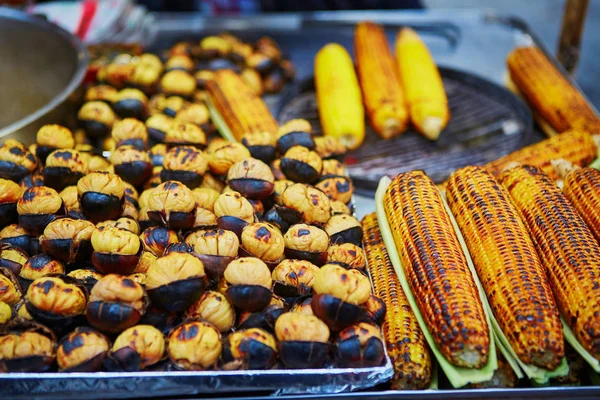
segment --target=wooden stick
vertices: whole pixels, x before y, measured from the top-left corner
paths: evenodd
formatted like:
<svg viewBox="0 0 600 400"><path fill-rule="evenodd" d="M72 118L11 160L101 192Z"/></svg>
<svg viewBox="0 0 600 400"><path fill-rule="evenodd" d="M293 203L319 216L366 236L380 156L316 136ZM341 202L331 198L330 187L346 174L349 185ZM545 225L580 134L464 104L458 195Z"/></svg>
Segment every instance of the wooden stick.
<svg viewBox="0 0 600 400"><path fill-rule="evenodd" d="M558 59L569 72L573 73L579 60L581 41L583 31L583 27L586 17L589 0L568 0L565 9L559 43L558 54Z"/></svg>

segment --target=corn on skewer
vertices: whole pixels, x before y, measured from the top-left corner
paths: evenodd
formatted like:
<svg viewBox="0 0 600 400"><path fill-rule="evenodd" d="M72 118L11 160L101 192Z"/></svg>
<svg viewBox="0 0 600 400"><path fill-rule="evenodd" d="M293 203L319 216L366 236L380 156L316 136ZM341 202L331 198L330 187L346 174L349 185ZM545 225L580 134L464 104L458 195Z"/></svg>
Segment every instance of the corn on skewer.
<svg viewBox="0 0 600 400"><path fill-rule="evenodd" d="M357 25L354 34L354 48L359 80L362 90L365 107L371 124L374 129L382 138L387 139L399 135L407 128L409 116L401 86L398 68L382 27L372 22L362 22Z"/></svg>

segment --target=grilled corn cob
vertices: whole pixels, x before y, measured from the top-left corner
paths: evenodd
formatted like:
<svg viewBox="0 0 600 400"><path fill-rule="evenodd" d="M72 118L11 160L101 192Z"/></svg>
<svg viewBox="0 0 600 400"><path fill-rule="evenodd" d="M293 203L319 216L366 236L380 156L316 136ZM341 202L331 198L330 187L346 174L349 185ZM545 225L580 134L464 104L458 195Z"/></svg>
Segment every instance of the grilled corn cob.
<svg viewBox="0 0 600 400"><path fill-rule="evenodd" d="M600 242L600 171L593 168L585 167L587 168L572 168L564 173L564 177L563 192L567 198L584 220L598 242Z"/></svg>
<svg viewBox="0 0 600 400"><path fill-rule="evenodd" d="M400 74L401 82L405 92L411 120L419 132L431 140L436 140L449 121L450 114L447 97L441 77L436 65L428 49L416 32L409 28L402 28L397 36L395 48Z"/></svg>
<svg viewBox="0 0 600 400"><path fill-rule="evenodd" d="M362 143L365 136L364 111L361 93L351 56L340 44L330 43L322 48L315 57L315 81L316 93L321 124L325 135L329 135L338 138L348 149L357 149Z"/></svg>
<svg viewBox="0 0 600 400"><path fill-rule="evenodd" d="M274 135L278 127L276 122L266 105L260 97L256 95L252 89L244 83L243 79L231 70L220 70L214 74L214 79L207 81L207 87L210 98L215 107L219 112L237 140L241 140L242 137L247 134L267 132Z"/></svg>
<svg viewBox="0 0 600 400"><path fill-rule="evenodd" d="M533 166L523 165L511 169L502 174L501 182L508 189L512 201L521 214L547 273L558 307L562 315L574 332L578 340L585 349L596 358L600 359L600 246L583 220L553 181L539 169Z"/></svg>
<svg viewBox="0 0 600 400"><path fill-rule="evenodd" d="M567 160L576 165L583 166L587 165L596 158L598 151L596 144L592 136L584 132L576 130L570 130L554 137L549 138L516 151L489 163L485 165L486 169L495 176L499 176L503 170L512 164L524 164L533 165L541 169L553 179L557 179L558 176L552 165L551 161L560 158Z"/></svg>
<svg viewBox="0 0 600 400"><path fill-rule="evenodd" d="M457 366L469 368L479 368L486 364L490 348L490 333L477 287L468 265L457 235L439 192L434 183L421 170L401 174L394 178L386 192L384 200L384 208L410 286L426 324L440 351L449 362Z"/></svg>
<svg viewBox="0 0 600 400"><path fill-rule="evenodd" d="M357 25L354 34L354 47L358 74L366 110L372 127L382 138L387 139L399 135L406 129L408 122L408 113L401 87L397 65L391 51L383 28L371 22L362 22Z"/></svg>
<svg viewBox="0 0 600 400"><path fill-rule="evenodd" d="M502 353L498 353L498 367L495 371L492 379L486 382L479 383L475 384L471 384L471 387L475 389L498 388L511 388L515 387L518 381L518 378L510 365L507 361L502 355Z"/></svg>
<svg viewBox="0 0 600 400"><path fill-rule="evenodd" d="M507 65L511 79L528 102L555 131L560 133L570 129L578 129L592 134L600 132L600 120L591 106L580 92L560 73L539 48L535 47L522 47L513 51L507 58Z"/></svg>
<svg viewBox="0 0 600 400"><path fill-rule="evenodd" d="M521 362L553 371L561 362L564 356L563 337L560 316L542 265L525 227L517 211L511 203L508 194L485 168L472 166L460 169L451 175L446 186L449 205L463 234L470 253L496 319Z"/></svg>
<svg viewBox="0 0 600 400"><path fill-rule="evenodd" d="M363 243L367 257L368 270L372 280L375 296L380 297L385 303L387 308L383 326L383 332L388 353L393 363L395 375L392 381L392 388L396 390L409 389L422 389L428 387L431 377L432 367L430 354L425 339L401 286L388 254L379 229L376 215L373 213L366 216L362 221L363 231Z"/></svg>

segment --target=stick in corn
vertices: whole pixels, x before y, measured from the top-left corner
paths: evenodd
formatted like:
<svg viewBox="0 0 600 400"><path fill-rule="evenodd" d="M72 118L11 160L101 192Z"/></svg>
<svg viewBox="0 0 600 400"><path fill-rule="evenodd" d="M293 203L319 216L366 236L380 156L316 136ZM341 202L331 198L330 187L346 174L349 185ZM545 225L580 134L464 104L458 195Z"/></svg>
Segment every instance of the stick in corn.
<svg viewBox="0 0 600 400"><path fill-rule="evenodd" d="M451 175L446 185L448 202L465 240L495 317L514 351L522 362L553 371L561 362L564 356L564 343L560 318L545 272L524 224L504 188L482 167L469 166L458 170Z"/></svg>
<svg viewBox="0 0 600 400"><path fill-rule="evenodd" d="M570 129L577 129L592 134L600 134L600 120L593 108L578 89L573 86L556 68L544 54L542 50L536 47L520 47L510 53L507 59L507 65L511 79L530 105L556 132L560 133Z"/></svg>
<svg viewBox="0 0 600 400"><path fill-rule="evenodd" d="M315 58L315 86L319 112L323 133L337 138L350 150L358 148L364 140L365 134L364 110L361 92L351 57L341 44L331 43L323 47L317 54Z"/></svg>
<svg viewBox="0 0 600 400"><path fill-rule="evenodd" d="M354 34L354 47L358 74L366 110L372 127L385 140L403 133L407 127L409 116L401 86L398 68L387 41L384 30L381 26L371 22L362 22L357 25Z"/></svg>
<svg viewBox="0 0 600 400"><path fill-rule="evenodd" d="M417 130L430 140L436 140L449 121L450 115L447 98L442 79L438 69L427 47L415 31L409 28L402 28L397 36L395 48L401 80L406 96L406 100L408 104L410 117Z"/></svg>
<svg viewBox="0 0 600 400"><path fill-rule="evenodd" d="M432 365L430 353L425 339L399 281L384 244L378 224L376 213L366 215L362 222L363 230L363 244L367 257L368 270L374 287L374 294L386 303L386 313L383 325L383 332L388 353L394 367L394 377L391 382L393 390L414 389L423 389L428 387L431 379Z"/></svg>
<svg viewBox="0 0 600 400"><path fill-rule="evenodd" d="M546 271L557 304L562 316L573 330L580 344L597 359L600 359L600 246L583 220L552 180L539 169L533 166L522 165L504 172L501 177L501 182L508 191L512 201L524 221Z"/></svg>
<svg viewBox="0 0 600 400"><path fill-rule="evenodd" d="M456 232L446 211L443 200L434 183L421 170L399 174L391 183L385 195L384 206L388 221L412 291L429 330L433 336L440 351L449 362L456 366L479 369L486 364L490 348L490 333L477 287L468 265Z"/></svg>

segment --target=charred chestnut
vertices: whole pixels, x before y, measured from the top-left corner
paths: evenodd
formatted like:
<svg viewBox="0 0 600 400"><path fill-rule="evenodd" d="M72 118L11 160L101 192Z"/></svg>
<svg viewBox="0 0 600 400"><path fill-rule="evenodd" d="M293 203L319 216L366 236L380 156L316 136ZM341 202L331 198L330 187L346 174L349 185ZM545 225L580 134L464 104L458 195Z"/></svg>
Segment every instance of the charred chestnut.
<svg viewBox="0 0 600 400"><path fill-rule="evenodd" d="M386 306L383 300L375 295L371 295L367 301L362 305L366 311L365 317L367 321L370 321L378 325L382 324L385 316L386 310Z"/></svg>
<svg viewBox="0 0 600 400"><path fill-rule="evenodd" d="M25 259L27 255L31 256L40 253L39 239L27 231L19 225L13 224L5 227L0 232L0 243L12 246L13 247L21 249L25 253L22 258ZM0 258L5 258L1 255L0 253ZM0 262L0 266L2 266L2 262Z"/></svg>
<svg viewBox="0 0 600 400"><path fill-rule="evenodd" d="M132 232L114 227L109 226L104 228L96 228L91 235L91 242L93 250L91 261L94 266L101 272L107 274L113 273L126 274L132 273L135 269L138 263L143 250L140 238Z"/></svg>
<svg viewBox="0 0 600 400"><path fill-rule="evenodd" d="M295 182L306 183L311 183L317 180L321 173L322 167L322 161L316 152L310 150L305 147L299 146L294 146L289 149L282 158L280 166L282 171L287 178Z"/></svg>
<svg viewBox="0 0 600 400"><path fill-rule="evenodd" d="M174 243L167 246L163 255L164 256L168 255L172 253L183 253L190 254L194 253L194 251L193 246L185 242L177 242L179 243ZM196 256L195 253L194 256Z"/></svg>
<svg viewBox="0 0 600 400"><path fill-rule="evenodd" d="M97 282L99 280L104 276L93 269L77 269L68 273L68 276L74 278L86 288L89 293L93 287Z"/></svg>
<svg viewBox="0 0 600 400"><path fill-rule="evenodd" d="M97 222L119 218L123 211L124 193L125 188L121 179L118 175L106 172L93 172L78 180L77 187L80 206L86 217L92 221Z"/></svg>
<svg viewBox="0 0 600 400"><path fill-rule="evenodd" d="M111 107L105 103L100 101L92 101L84 103L78 113L78 118L81 125L89 137L94 138L102 138L108 136L116 120L116 117Z"/></svg>
<svg viewBox="0 0 600 400"><path fill-rule="evenodd" d="M112 86L108 85L96 85L88 88L85 93L84 99L86 102L95 101L102 101L108 104L112 104L113 101L118 92L118 90Z"/></svg>
<svg viewBox="0 0 600 400"><path fill-rule="evenodd" d="M171 96L166 98L160 103L159 107L162 113L170 117L175 118L178 112L183 109L186 104L189 104L182 97L178 96Z"/></svg>
<svg viewBox="0 0 600 400"><path fill-rule="evenodd" d="M212 173L219 175L223 175L227 174L231 167L237 163L251 158L250 152L248 150L244 145L235 142L233 143L226 143L209 151L209 167Z"/></svg>
<svg viewBox="0 0 600 400"><path fill-rule="evenodd" d="M20 182L19 180L19 185L22 191L24 191L30 188L38 186L44 186L44 182L43 178L42 171L37 171L32 174L25 176Z"/></svg>
<svg viewBox="0 0 600 400"><path fill-rule="evenodd" d="M41 160L43 164L46 164L46 159L50 153L58 149L73 149L75 146L75 141L72 132L67 128L60 125L51 124L42 126L38 131L36 135L36 144L35 155Z"/></svg>
<svg viewBox="0 0 600 400"><path fill-rule="evenodd" d="M254 222L254 209L247 199L237 192L227 193L221 194L214 205L214 213L217 218L217 223L220 228L233 231L240 237L244 226Z"/></svg>
<svg viewBox="0 0 600 400"><path fill-rule="evenodd" d="M275 66L275 61L268 56L257 52L255 52L246 57L245 61L246 61L247 66L256 70L263 76L267 75Z"/></svg>
<svg viewBox="0 0 600 400"><path fill-rule="evenodd" d="M200 43L198 56L204 60L210 59L218 57L224 57L230 52L231 48L231 43L227 39L220 36L206 36Z"/></svg>
<svg viewBox="0 0 600 400"><path fill-rule="evenodd" d="M176 55L172 55L166 62L164 66L166 71L180 70L190 72L194 69L195 66L193 60L189 56L181 54Z"/></svg>
<svg viewBox="0 0 600 400"><path fill-rule="evenodd" d="M197 206L214 212L214 206L217 200L220 195L220 193L213 189L209 188L197 188L192 191L196 201Z"/></svg>
<svg viewBox="0 0 600 400"><path fill-rule="evenodd" d="M152 265L157 258L154 254L148 251L144 251L140 257L140 259L134 271L134 273L141 273L146 274L151 265Z"/></svg>
<svg viewBox="0 0 600 400"><path fill-rule="evenodd" d="M293 181L284 179L285 180L278 180L274 182L273 200L276 202L274 203L281 206L283 205L281 197L284 191L290 186L294 184L294 182Z"/></svg>
<svg viewBox="0 0 600 400"><path fill-rule="evenodd" d="M30 285L26 294L26 307L28 311L35 320L52 328L63 328L71 324L75 318L85 313L87 298L87 292L83 285L73 278L59 274L49 274L33 281Z"/></svg>
<svg viewBox="0 0 600 400"><path fill-rule="evenodd" d="M9 244L2 244L0 247L0 267L5 268L9 270L16 276L18 276L23 266L28 260L28 256L22 248L13 246Z"/></svg>
<svg viewBox="0 0 600 400"><path fill-rule="evenodd" d="M309 261L318 266L325 264L327 257L327 251L329 243L329 238L326 232L314 226L303 224L298 224L290 227L284 236L285 252L287 258L305 260Z"/></svg>
<svg viewBox="0 0 600 400"><path fill-rule="evenodd" d="M227 284L226 295L231 304L245 311L259 311L268 305L271 298L272 293L270 289L272 284L271 273L266 264L257 258L249 257L242 257L229 263L224 272L224 277Z"/></svg>
<svg viewBox="0 0 600 400"><path fill-rule="evenodd" d="M276 157L275 135L270 132L257 132L246 134L242 139L242 144L249 150L252 157L260 160L269 165Z"/></svg>
<svg viewBox="0 0 600 400"><path fill-rule="evenodd" d="M326 264L320 269L313 282L313 290L315 294L311 303L312 308L315 315L325 322L332 330L340 330L359 321L363 316L365 311L361 306L368 300L371 293L371 287L369 279L359 271L355 269L347 270L338 265L332 264Z"/></svg>
<svg viewBox="0 0 600 400"><path fill-rule="evenodd" d="M172 329L168 339L167 351L170 359L173 364L180 369L187 370L205 370L215 367L220 357L222 349L221 336L219 332L214 326L207 322L199 321L188 321Z"/></svg>
<svg viewBox="0 0 600 400"><path fill-rule="evenodd" d="M202 261L197 257L189 253L175 252L171 252L164 256L157 258L147 271L147 277L146 286L150 297L154 305L165 310L177 312L181 311L200 298L205 288L205 273Z"/></svg>
<svg viewBox="0 0 600 400"><path fill-rule="evenodd" d="M0 327L4 327L4 325L10 321L13 317L13 312L11 306L4 302L0 301Z"/></svg>
<svg viewBox="0 0 600 400"><path fill-rule="evenodd" d="M286 188L281 196L281 200L286 208L293 214L297 215L305 222L309 224L325 224L330 218L331 208L329 199L323 192L308 185L297 183ZM284 219L294 219L287 215L283 215ZM288 221L291 223L296 223L299 221Z"/></svg>
<svg viewBox="0 0 600 400"><path fill-rule="evenodd" d="M275 159L270 165L270 167L276 181L281 180L285 180L287 179L281 170L280 163L281 165L281 160L279 159Z"/></svg>
<svg viewBox="0 0 600 400"><path fill-rule="evenodd" d="M210 173L208 171L204 176L202 183L200 187L203 188L209 188L217 191L220 193L223 191L226 185L225 184L222 180L218 179Z"/></svg>
<svg viewBox="0 0 600 400"><path fill-rule="evenodd" d="M284 299L278 296L273 294L269 303L264 309L257 312L241 311L239 314L237 330L243 329L258 328L274 334L275 323L279 316L285 312L286 306Z"/></svg>
<svg viewBox="0 0 600 400"><path fill-rule="evenodd" d="M116 339L105 363L108 370L113 371L122 371L129 372L142 370L159 362L164 358L166 345L163 333L153 326L149 325L138 325L127 329L120 334Z"/></svg>
<svg viewBox="0 0 600 400"><path fill-rule="evenodd" d="M113 167L108 160L101 156L91 156L88 160L88 168L89 172L111 172Z"/></svg>
<svg viewBox="0 0 600 400"><path fill-rule="evenodd" d="M162 166L158 167L155 166L152 171L152 174L150 178L144 183L143 188L145 189L154 188L158 186L162 183L161 174L163 168Z"/></svg>
<svg viewBox="0 0 600 400"><path fill-rule="evenodd" d="M315 150L323 160L332 159L343 161L344 156L347 150L343 143L338 139L332 136L323 136L315 138Z"/></svg>
<svg viewBox="0 0 600 400"><path fill-rule="evenodd" d="M76 150L68 149L63 150L56 150L49 154L46 159L46 165L42 172L45 185L59 191L63 190L65 187L75 185L84 175L88 173L88 157L83 155Z"/></svg>
<svg viewBox="0 0 600 400"><path fill-rule="evenodd" d="M351 212L348 206L340 201L331 201L331 212L332 216L337 215L351 215Z"/></svg>
<svg viewBox="0 0 600 400"><path fill-rule="evenodd" d="M202 229L200 230L216 228L218 224L217 223L217 219L215 215L211 210L205 209L201 207L197 207L195 214L195 220L193 225L193 229Z"/></svg>
<svg viewBox="0 0 600 400"><path fill-rule="evenodd" d="M244 256L258 257L273 269L283 257L284 253L284 238L278 229L267 223L260 222L247 225L242 232L240 253Z"/></svg>
<svg viewBox="0 0 600 400"><path fill-rule="evenodd" d="M148 251L158 258L163 255L164 251L168 245L179 242L179 238L176 232L163 227L150 227L142 232L141 238L145 251Z"/></svg>
<svg viewBox="0 0 600 400"><path fill-rule="evenodd" d="M207 83L215 78L214 77L215 72L210 70L200 69L202 70L199 70L194 73L194 77L196 81L197 88L203 90L207 89Z"/></svg>
<svg viewBox="0 0 600 400"><path fill-rule="evenodd" d="M131 88L125 88L118 92L113 100L112 106L115 112L122 118L134 118L142 120L146 118L147 112L148 99L144 93L137 89Z"/></svg>
<svg viewBox="0 0 600 400"><path fill-rule="evenodd" d="M175 146L164 155L163 168L161 172L161 178L163 182L171 180L181 182L191 189L197 188L201 184L203 176L208 167L208 160L206 156L203 152L192 146Z"/></svg>
<svg viewBox="0 0 600 400"><path fill-rule="evenodd" d="M23 294L20 286L15 275L8 269L0 266L0 301L12 306L16 304L20 301L23 296Z"/></svg>
<svg viewBox="0 0 600 400"><path fill-rule="evenodd" d="M128 231L136 235L139 235L140 231L139 225L135 219L128 217L122 217L117 220L110 220L101 222L96 225L96 229L112 228L116 228Z"/></svg>
<svg viewBox="0 0 600 400"><path fill-rule="evenodd" d="M283 261L272 271L272 279L274 283L273 289L274 293L285 298L296 297L311 294L312 290L313 281L320 268L305 260L298 260L288 259Z"/></svg>
<svg viewBox="0 0 600 400"><path fill-rule="evenodd" d="M16 222L18 218L17 207L17 203L22 193L21 187L16 183L12 181L4 179L0 179L0 229Z"/></svg>
<svg viewBox="0 0 600 400"><path fill-rule="evenodd" d="M277 320L275 326L276 337L279 342L279 356L284 365L290 368L319 368L325 363L330 349L329 340L330 333L326 324L314 316L288 312L281 315Z"/></svg>
<svg viewBox="0 0 600 400"><path fill-rule="evenodd" d="M62 190L59 194L63 200L66 210L68 217L75 219L85 219L87 218L81 209L78 195L77 186L68 186Z"/></svg>
<svg viewBox="0 0 600 400"><path fill-rule="evenodd" d="M111 136L114 140L117 147L126 145L130 145L139 150L146 150L148 139L148 132L144 123L134 118L126 118L115 123L111 132Z"/></svg>
<svg viewBox="0 0 600 400"><path fill-rule="evenodd" d="M8 323L0 337L0 370L7 372L43 372L49 369L54 364L56 348L56 338L53 332L44 326L38 323L17 319Z"/></svg>
<svg viewBox="0 0 600 400"><path fill-rule="evenodd" d="M123 211L119 220L124 221L129 221L129 223L123 225L123 223L119 224L128 227L126 229L130 230L135 233L139 234L139 226L137 222L136 222L139 218L139 212L137 206L137 202L129 197L125 195L123 206Z"/></svg>
<svg viewBox="0 0 600 400"><path fill-rule="evenodd" d="M139 186L149 179L152 174L153 166L150 157L146 151L142 151L130 145L125 145L120 147L119 147L112 153L110 161L114 165L115 173L125 181L130 183L135 186Z"/></svg>
<svg viewBox="0 0 600 400"><path fill-rule="evenodd" d="M64 265L59 261L54 259L48 255L43 253L31 257L24 263L19 273L19 279L21 286L24 291L27 291L31 283L37 279L50 274L64 274L65 270Z"/></svg>
<svg viewBox="0 0 600 400"><path fill-rule="evenodd" d="M233 327L236 320L234 307L230 304L225 296L219 292L211 291L206 291L199 299L188 307L185 313L185 319L193 319L197 318L209 322L221 332L227 332Z"/></svg>
<svg viewBox="0 0 600 400"><path fill-rule="evenodd" d="M189 188L180 182L174 181L166 181L153 190L148 200L148 216L155 221L162 224L170 229L178 230L181 229L187 229L193 227L195 220L195 215L196 205L194 196Z"/></svg>
<svg viewBox="0 0 600 400"><path fill-rule="evenodd" d="M227 178L228 184L233 190L239 192L245 197L253 199L262 199L266 198L272 194L274 189L274 178L271 170L265 163L257 159L250 158L245 160L237 162L229 169Z"/></svg>
<svg viewBox="0 0 600 400"><path fill-rule="evenodd" d="M328 247L327 263L338 264L348 269L353 268L364 270L366 266L366 256L363 249L361 247L351 243L343 243L339 244L334 244Z"/></svg>
<svg viewBox="0 0 600 400"><path fill-rule="evenodd" d="M210 115L208 109L205 104L191 103L187 103L176 113L175 117L177 120L192 123L198 126L207 133L212 133L213 127L210 121Z"/></svg>
<svg viewBox="0 0 600 400"><path fill-rule="evenodd" d="M379 328L370 324L363 322L348 327L340 332L334 343L333 348L334 359L337 365L343 368L356 368L373 367L381 365L385 356L384 346Z"/></svg>
<svg viewBox="0 0 600 400"><path fill-rule="evenodd" d="M220 229L212 229L205 231L201 231L196 235L196 239L194 243L194 250L202 261L209 277L216 279L221 278L227 265L237 257L239 246L239 240L235 233L231 231Z"/></svg>
<svg viewBox="0 0 600 400"><path fill-rule="evenodd" d="M155 114L148 118L145 123L147 128L148 134L152 140L159 142L164 142L167 132L171 127L174 123L173 118L163 114Z"/></svg>
<svg viewBox="0 0 600 400"><path fill-rule="evenodd" d="M17 203L17 211L19 215L18 219L21 226L27 230L35 234L41 234L47 225L59 216L65 215L66 212L63 201L59 194L54 189L44 186L27 189Z"/></svg>
<svg viewBox="0 0 600 400"><path fill-rule="evenodd" d="M285 84L285 80L284 71L279 67L277 66L264 78L263 83L264 93L271 94L280 92Z"/></svg>
<svg viewBox="0 0 600 400"><path fill-rule="evenodd" d="M144 230L150 227L157 226L160 224L156 221L151 219L148 215L148 207L140 209L138 216L138 222L141 230Z"/></svg>
<svg viewBox="0 0 600 400"><path fill-rule="evenodd" d="M313 311L311 306L312 298L311 296L305 296L297 299L296 300L292 306L290 310L290 312L295 313L299 313L307 315L314 315Z"/></svg>
<svg viewBox="0 0 600 400"><path fill-rule="evenodd" d="M10 180L14 182L19 182L28 175L33 173L33 171L38 167L38 161L34 155L21 143L13 139L6 139L0 149L0 178Z"/></svg>
<svg viewBox="0 0 600 400"><path fill-rule="evenodd" d="M152 162L155 167L157 166L161 166L162 167L164 161L164 157L168 149L167 145L163 143L159 143L155 145L150 149L150 155Z"/></svg>
<svg viewBox="0 0 600 400"><path fill-rule="evenodd" d="M329 176L319 181L315 186L318 189L324 192L331 201L340 201L343 203L347 203L351 201L354 192L354 188L351 179L344 176Z"/></svg>
<svg viewBox="0 0 600 400"><path fill-rule="evenodd" d="M63 337L59 343L56 355L56 359L60 372L95 372L102 369L103 362L110 348L109 340L101 333L89 327L78 327L74 331Z"/></svg>
<svg viewBox="0 0 600 400"><path fill-rule="evenodd" d="M198 126L190 122L180 121L176 119L166 133L164 141L167 145L188 145L200 148L206 147L207 141L205 132Z"/></svg>
<svg viewBox="0 0 600 400"><path fill-rule="evenodd" d="M360 222L355 217L348 215L334 215L329 220L325 226L325 230L329 236L332 244L341 243L351 243L360 246L362 242L363 231Z"/></svg>
<svg viewBox="0 0 600 400"><path fill-rule="evenodd" d="M164 93L168 95L177 95L188 98L191 97L196 89L196 82L193 76L188 72L180 70L174 70L168 72L163 75L160 81L160 85Z"/></svg>
<svg viewBox="0 0 600 400"><path fill-rule="evenodd" d="M223 360L225 364L224 369L248 369L252 370L261 369L268 369L273 366L277 358L277 345L274 337L269 333L261 329L255 328L243 330L232 333L226 339L223 348Z"/></svg>
<svg viewBox="0 0 600 400"><path fill-rule="evenodd" d="M146 311L149 303L148 297L142 285L127 277L119 275L110 274L103 277L96 283L92 289L87 307L87 319L90 324L101 331L113 333L122 331L137 324Z"/></svg>

